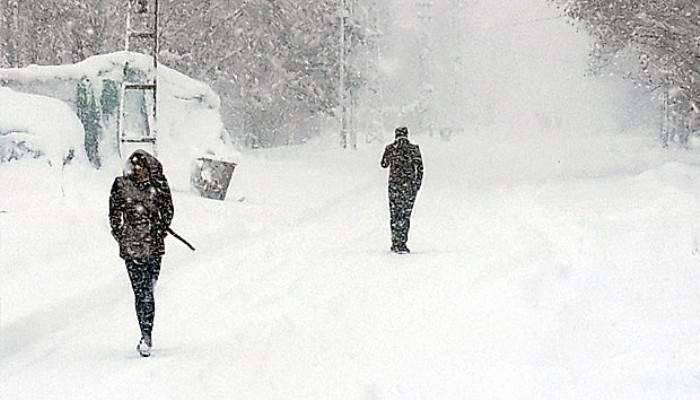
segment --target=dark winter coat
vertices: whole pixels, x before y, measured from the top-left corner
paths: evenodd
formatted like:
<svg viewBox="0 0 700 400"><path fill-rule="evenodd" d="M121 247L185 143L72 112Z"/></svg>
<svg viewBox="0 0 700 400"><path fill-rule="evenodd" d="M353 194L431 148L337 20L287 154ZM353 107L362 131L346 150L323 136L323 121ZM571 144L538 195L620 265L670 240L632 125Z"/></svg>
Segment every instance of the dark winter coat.
<svg viewBox="0 0 700 400"><path fill-rule="evenodd" d="M390 167L389 180L389 192L400 193L406 195L415 196L421 186L423 177L423 165L422 158L419 146L411 143L404 137L400 137L390 144L386 146L380 165L384 168Z"/></svg>
<svg viewBox="0 0 700 400"><path fill-rule="evenodd" d="M160 256L164 254L164 239L166 235L174 214L174 209L170 190L159 161L145 151L137 150L129 159L132 164L136 159L148 172L149 179L144 182L137 182L133 173L129 173L122 177L116 177L112 187L109 202L109 216L112 234L118 242L120 247L120 257L127 259L145 259L155 256Z"/></svg>

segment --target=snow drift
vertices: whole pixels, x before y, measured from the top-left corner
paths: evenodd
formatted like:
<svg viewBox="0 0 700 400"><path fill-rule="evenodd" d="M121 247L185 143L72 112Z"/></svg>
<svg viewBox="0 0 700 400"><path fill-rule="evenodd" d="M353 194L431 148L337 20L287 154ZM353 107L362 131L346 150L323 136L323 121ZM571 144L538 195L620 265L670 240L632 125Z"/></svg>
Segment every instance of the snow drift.
<svg viewBox="0 0 700 400"><path fill-rule="evenodd" d="M81 122L67 104L59 100L44 96L20 93L7 88L0 87L0 162L5 162L27 157L39 158L44 156L51 165L61 165L70 158L85 159L85 152L83 146L84 131Z"/></svg>
<svg viewBox="0 0 700 400"><path fill-rule="evenodd" d="M165 66L160 65L158 71L158 145L157 152L174 187L183 190L188 188L192 165L198 157L205 157L233 161L239 156L230 143L220 115L220 101L218 96L209 86ZM118 52L89 58L77 64L56 66L32 66L16 69L0 69L0 84L18 91L52 97L67 103L80 116L78 84L88 85L92 98L99 112L98 152L102 166L115 173L121 168L117 135L117 125L118 111L112 107L108 111L106 104L108 83L119 85L125 80L125 65L132 69L146 71L150 67L151 57L131 52ZM41 115L43 108L32 108L28 103L24 115ZM87 144L89 132L85 129L85 136ZM125 153L132 151L134 147L124 149ZM46 122L51 125L51 119Z"/></svg>

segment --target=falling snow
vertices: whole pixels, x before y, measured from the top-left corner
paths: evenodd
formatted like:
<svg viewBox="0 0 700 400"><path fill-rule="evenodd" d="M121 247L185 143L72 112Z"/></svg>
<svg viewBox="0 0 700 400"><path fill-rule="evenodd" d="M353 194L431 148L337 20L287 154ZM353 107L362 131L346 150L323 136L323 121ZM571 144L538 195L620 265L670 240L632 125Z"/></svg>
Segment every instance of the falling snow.
<svg viewBox="0 0 700 400"><path fill-rule="evenodd" d="M151 31L155 0L133 2L56 0L37 1L0 0L0 397L4 399L235 399L700 399L698 338L700 278L700 140L700 6L696 0L388 0L159 0L157 64L146 51L125 51L126 17L145 34ZM157 72L157 114L143 95L128 104L122 85ZM126 144L119 140L128 116L144 123L132 129L155 138L155 144Z"/></svg>

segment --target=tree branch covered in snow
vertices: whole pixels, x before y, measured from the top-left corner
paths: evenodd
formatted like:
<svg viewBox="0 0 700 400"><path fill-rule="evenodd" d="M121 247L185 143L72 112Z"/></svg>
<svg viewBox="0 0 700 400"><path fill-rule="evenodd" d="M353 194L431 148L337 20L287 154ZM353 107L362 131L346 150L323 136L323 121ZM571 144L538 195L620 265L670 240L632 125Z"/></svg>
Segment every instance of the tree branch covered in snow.
<svg viewBox="0 0 700 400"><path fill-rule="evenodd" d="M670 90L675 113L686 119L696 119L700 102L700 4L695 0L549 0L561 7L565 14L585 28L595 40L591 61L592 71L611 70L623 74L652 89L662 87Z"/></svg>
<svg viewBox="0 0 700 400"><path fill-rule="evenodd" d="M170 2L165 11L167 21L162 32L163 46L169 52L163 57L165 62L194 76L209 80L223 94L222 103L231 105L231 110L243 124L241 129L261 146L284 143L288 140L290 123L308 130L303 121L322 115L332 115L338 105L339 65L339 0L310 0L288 1L248 0L231 2L218 0L201 1L182 0ZM365 44L364 27L348 23L349 36L353 38L347 45L351 53ZM365 79L348 64L350 85L362 85Z"/></svg>

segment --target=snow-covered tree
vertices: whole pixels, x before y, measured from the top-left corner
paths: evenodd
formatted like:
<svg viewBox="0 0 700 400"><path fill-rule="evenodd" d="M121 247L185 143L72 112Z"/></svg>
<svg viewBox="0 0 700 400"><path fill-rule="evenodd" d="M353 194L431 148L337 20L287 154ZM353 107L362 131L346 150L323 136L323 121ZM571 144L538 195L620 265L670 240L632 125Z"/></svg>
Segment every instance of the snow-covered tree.
<svg viewBox="0 0 700 400"><path fill-rule="evenodd" d="M663 138L665 145L675 129L683 142L693 129L700 129L700 125L696 122L700 113L700 3L694 0L551 0L561 7L565 14L585 27L595 40L591 61L592 71L614 70L649 88L665 105L667 115Z"/></svg>
<svg viewBox="0 0 700 400"><path fill-rule="evenodd" d="M217 0L204 1L183 0L170 2L164 11L163 48L167 49L163 57L165 62L198 77L211 81L224 96L223 101L235 119L242 121L241 132L255 147L290 143L302 138L292 136L296 130L307 131L317 129L318 116L334 116L339 103L340 51L339 0L309 0L287 1L252 0L234 2ZM351 21L347 26L349 40L346 47L346 53L353 53L363 45L362 27ZM348 61L346 76L349 87L363 85L363 78Z"/></svg>

